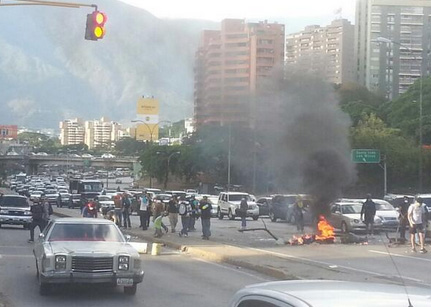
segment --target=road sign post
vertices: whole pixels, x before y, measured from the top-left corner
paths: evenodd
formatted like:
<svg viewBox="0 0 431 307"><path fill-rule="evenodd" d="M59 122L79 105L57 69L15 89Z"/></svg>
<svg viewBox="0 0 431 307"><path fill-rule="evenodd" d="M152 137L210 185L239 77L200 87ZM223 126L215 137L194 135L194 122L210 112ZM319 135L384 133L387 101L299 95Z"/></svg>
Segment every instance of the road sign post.
<svg viewBox="0 0 431 307"><path fill-rule="evenodd" d="M383 165L380 164L381 160L380 150L374 149L353 149L351 153L351 159L353 163L364 164L379 164L379 166L383 169L384 173L384 190L383 192L385 196L387 193L387 171L386 158L384 155L383 160Z"/></svg>

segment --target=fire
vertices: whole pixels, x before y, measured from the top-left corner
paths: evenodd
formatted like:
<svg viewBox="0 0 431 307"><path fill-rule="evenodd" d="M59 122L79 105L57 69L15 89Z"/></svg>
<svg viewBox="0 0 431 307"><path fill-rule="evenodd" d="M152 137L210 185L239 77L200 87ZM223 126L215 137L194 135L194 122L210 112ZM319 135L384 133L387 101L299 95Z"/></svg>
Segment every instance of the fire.
<svg viewBox="0 0 431 307"><path fill-rule="evenodd" d="M334 228L326 219L323 215L319 215L319 221L317 226L318 228L318 233L315 237L315 240L318 241L333 242L335 239L334 232Z"/></svg>

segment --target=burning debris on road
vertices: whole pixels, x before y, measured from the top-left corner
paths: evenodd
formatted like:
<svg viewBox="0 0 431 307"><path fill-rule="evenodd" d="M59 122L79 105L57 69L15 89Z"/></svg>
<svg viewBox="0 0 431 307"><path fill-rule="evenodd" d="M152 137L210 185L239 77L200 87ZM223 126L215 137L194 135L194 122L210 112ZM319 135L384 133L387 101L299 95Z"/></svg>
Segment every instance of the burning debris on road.
<svg viewBox="0 0 431 307"><path fill-rule="evenodd" d="M291 245L297 245L310 244L314 242L320 243L324 243L326 244L335 242L335 237L334 228L326 219L323 215L319 215L319 221L317 227L318 234L305 234L301 236L293 236L287 243Z"/></svg>

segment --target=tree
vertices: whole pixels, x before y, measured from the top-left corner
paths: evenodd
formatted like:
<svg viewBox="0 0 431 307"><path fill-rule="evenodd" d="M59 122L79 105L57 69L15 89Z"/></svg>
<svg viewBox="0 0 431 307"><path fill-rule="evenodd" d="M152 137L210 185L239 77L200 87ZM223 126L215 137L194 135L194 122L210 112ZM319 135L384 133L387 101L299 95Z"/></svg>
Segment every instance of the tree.
<svg viewBox="0 0 431 307"><path fill-rule="evenodd" d="M136 139L128 137L124 137L115 143L115 145L114 149L116 154L122 156L134 156L139 155L145 150L148 145L146 142L138 141Z"/></svg>
<svg viewBox="0 0 431 307"><path fill-rule="evenodd" d="M367 88L354 83L348 83L342 85L337 89L337 93L339 96L341 109L348 114L351 118L354 126L356 126L359 120L362 118L363 114L369 114L373 113L380 114L380 110L385 102L385 98L378 95L374 93L369 91Z"/></svg>
<svg viewBox="0 0 431 307"><path fill-rule="evenodd" d="M358 123L357 127L353 127L351 131L351 140L352 148L367 148L380 150L382 156L386 159L388 171L388 177L389 189L409 187L416 186L418 166L418 148L413 144L411 140L405 137L399 129L388 127L376 114L372 113L370 115L364 114ZM359 176L358 185L365 190L373 192L375 194L381 194L382 189L383 175L382 170L377 166L373 164L359 164L357 167Z"/></svg>
<svg viewBox="0 0 431 307"><path fill-rule="evenodd" d="M403 133L405 135L416 140L417 144L419 139L420 92L421 92L420 80L417 80L405 93L401 95L395 100L391 102L387 102L384 106L383 111L388 121L389 125L400 129ZM423 116L422 120L423 122L422 131L424 144L431 144L431 78L423 78L422 91L423 96L422 101Z"/></svg>

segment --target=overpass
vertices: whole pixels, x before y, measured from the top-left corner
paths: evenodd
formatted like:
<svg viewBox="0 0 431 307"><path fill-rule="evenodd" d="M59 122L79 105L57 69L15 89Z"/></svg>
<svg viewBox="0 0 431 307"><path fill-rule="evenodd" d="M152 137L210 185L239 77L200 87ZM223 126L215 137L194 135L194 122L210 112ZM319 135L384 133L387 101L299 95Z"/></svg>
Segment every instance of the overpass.
<svg viewBox="0 0 431 307"><path fill-rule="evenodd" d="M138 162L138 157L127 157L105 158L96 157L90 158L50 155L4 155L0 157L0 169L4 169L15 168L12 166L17 166L24 167L27 174L37 174L38 170L40 166L60 166L71 167L73 166L90 167L129 168L133 170L134 164Z"/></svg>

